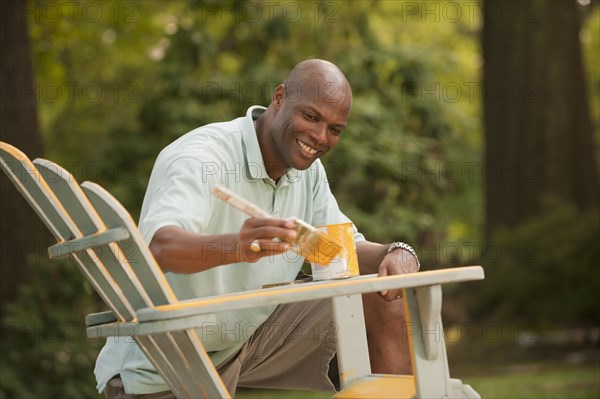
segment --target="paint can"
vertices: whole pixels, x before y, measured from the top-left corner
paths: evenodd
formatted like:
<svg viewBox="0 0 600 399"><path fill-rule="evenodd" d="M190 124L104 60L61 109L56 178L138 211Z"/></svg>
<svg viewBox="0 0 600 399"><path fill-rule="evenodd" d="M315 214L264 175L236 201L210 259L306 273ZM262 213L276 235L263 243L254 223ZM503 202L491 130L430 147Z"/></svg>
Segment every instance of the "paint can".
<svg viewBox="0 0 600 399"><path fill-rule="evenodd" d="M346 223L334 224L323 226L317 226L318 229L343 247L341 253L337 256L327 265L311 262L311 267L313 280L325 280L346 278L359 275L358 261L357 257L353 231L353 225L350 221Z"/></svg>

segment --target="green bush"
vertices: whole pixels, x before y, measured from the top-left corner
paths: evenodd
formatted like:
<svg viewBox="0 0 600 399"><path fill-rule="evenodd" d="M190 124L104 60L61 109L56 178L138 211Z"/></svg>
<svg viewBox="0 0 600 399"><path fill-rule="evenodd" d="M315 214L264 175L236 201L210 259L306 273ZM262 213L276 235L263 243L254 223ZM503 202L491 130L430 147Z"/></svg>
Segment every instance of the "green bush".
<svg viewBox="0 0 600 399"><path fill-rule="evenodd" d="M0 359L0 398L69 398L98 397L93 371L94 363L103 340L91 340L86 337L84 317L88 313L96 311L95 296L75 264L67 261L53 262L47 260L35 262L35 278L31 283L20 287L18 295L15 301L5 306L2 315L2 355Z"/></svg>
<svg viewBox="0 0 600 399"><path fill-rule="evenodd" d="M547 199L543 208L542 216L530 219L515 229L498 231L493 242L500 251L486 262L486 280L477 286L479 290L476 309L481 317L495 317L498 321L505 320L536 323L541 328L549 327L600 326L600 315L597 308L600 298L600 269L597 264L600 257L600 213L598 207L585 211L579 211L569 204L555 199Z"/></svg>

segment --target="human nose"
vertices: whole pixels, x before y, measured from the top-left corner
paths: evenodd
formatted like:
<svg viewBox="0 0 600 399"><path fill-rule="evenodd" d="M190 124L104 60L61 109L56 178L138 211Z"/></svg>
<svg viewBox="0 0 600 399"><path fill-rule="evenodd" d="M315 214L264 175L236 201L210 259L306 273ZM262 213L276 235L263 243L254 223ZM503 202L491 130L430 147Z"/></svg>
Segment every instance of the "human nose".
<svg viewBox="0 0 600 399"><path fill-rule="evenodd" d="M311 138L318 144L326 144L327 142L327 132L326 128L327 127L322 124L318 124L310 133Z"/></svg>

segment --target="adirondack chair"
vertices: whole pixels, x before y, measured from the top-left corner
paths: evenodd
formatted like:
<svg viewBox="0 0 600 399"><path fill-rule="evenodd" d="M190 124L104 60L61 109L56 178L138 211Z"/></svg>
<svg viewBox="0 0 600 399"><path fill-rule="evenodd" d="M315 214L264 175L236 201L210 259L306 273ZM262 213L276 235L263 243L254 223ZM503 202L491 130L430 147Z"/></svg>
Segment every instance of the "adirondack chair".
<svg viewBox="0 0 600 399"><path fill-rule="evenodd" d="M450 378L441 320L441 284L484 279L483 270L480 266L465 267L385 277L370 275L344 280L313 282L182 301L178 301L128 213L117 200L96 183L88 182L78 185L72 175L56 164L42 159L31 161L14 146L0 142L0 163L3 170L38 214L57 239L57 244L49 248L50 258L73 256L81 271L111 310L86 317L88 337L124 336L133 338L178 398L230 398L229 394L202 345L196 330L203 315L222 311L327 298L331 298L337 327L337 352L342 389L334 398L388 398L411 397L423 398L480 397L473 389L459 380ZM361 293L402 288L404 295L414 376L375 375L371 373L366 341Z"/></svg>

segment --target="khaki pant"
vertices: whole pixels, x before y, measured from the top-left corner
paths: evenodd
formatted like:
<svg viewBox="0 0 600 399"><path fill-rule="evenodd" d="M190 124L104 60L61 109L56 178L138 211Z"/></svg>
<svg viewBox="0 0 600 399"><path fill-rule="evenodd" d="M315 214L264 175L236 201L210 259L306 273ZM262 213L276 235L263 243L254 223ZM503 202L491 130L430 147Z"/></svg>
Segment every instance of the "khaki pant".
<svg viewBox="0 0 600 399"><path fill-rule="evenodd" d="M271 316L265 321L242 347L239 351L218 365L217 369L227 388L233 397L237 386L254 388L297 389L323 391L336 391L328 375L329 364L335 353L336 331L333 321L330 300L313 301L289 304L278 306ZM171 391L167 391L150 394L134 395L125 393L120 377L116 376L105 387L105 397L109 399L128 399L132 398L155 399L175 398Z"/></svg>

